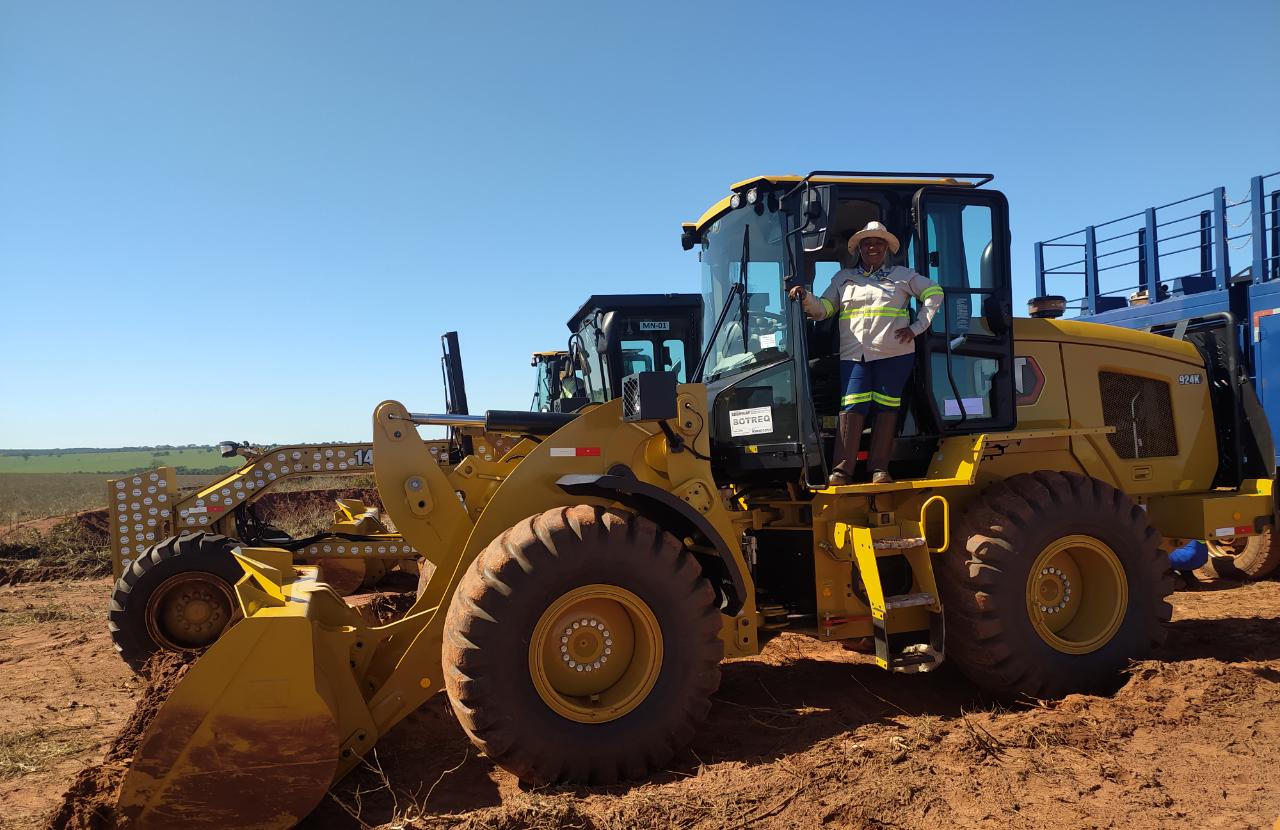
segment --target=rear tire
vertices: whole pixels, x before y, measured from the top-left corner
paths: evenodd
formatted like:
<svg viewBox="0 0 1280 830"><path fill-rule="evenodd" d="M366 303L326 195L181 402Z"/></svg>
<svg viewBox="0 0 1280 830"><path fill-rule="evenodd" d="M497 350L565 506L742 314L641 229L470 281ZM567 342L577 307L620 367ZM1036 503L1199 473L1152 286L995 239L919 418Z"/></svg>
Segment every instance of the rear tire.
<svg viewBox="0 0 1280 830"><path fill-rule="evenodd" d="M454 711L471 740L492 759L527 782L537 784L561 781L600 785L641 777L664 765L691 740L719 682L723 646L718 636L721 622L713 589L681 542L645 518L598 507L583 505L552 510L522 521L494 539L476 559L456 589L446 618L442 658L447 692Z"/></svg>
<svg viewBox="0 0 1280 830"><path fill-rule="evenodd" d="M1211 557L1204 567L1211 575L1228 579L1245 580L1258 580L1267 577L1280 566L1280 545L1276 544L1272 527L1267 527L1259 534L1237 539L1208 542Z"/></svg>
<svg viewBox="0 0 1280 830"><path fill-rule="evenodd" d="M1172 607L1164 600L1174 587L1166 555L1159 549L1160 539L1143 512L1124 494L1103 482L1077 474L1045 471L1014 476L991 486L966 512L951 551L942 557L940 587L946 612L948 654L973 681L996 694L1047 697L1115 689L1125 666L1162 642Z"/></svg>
<svg viewBox="0 0 1280 830"><path fill-rule="evenodd" d="M108 624L114 647L135 672L158 650L198 652L214 642L237 616L238 606L232 586L244 574L231 552L240 542L222 535L196 532L168 538L146 549L117 580L111 599Z"/></svg>

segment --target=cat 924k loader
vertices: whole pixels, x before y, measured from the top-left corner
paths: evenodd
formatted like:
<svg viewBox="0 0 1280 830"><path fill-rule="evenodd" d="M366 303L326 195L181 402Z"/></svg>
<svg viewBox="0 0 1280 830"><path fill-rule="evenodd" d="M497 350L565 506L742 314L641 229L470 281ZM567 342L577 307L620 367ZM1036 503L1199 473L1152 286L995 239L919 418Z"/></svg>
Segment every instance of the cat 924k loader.
<svg viewBox="0 0 1280 830"><path fill-rule="evenodd" d="M625 380L623 398L569 413L524 413L523 440L500 459L468 457L446 470L426 452L415 426L460 423L461 416L418 415L389 400L373 412L375 474L384 507L408 542L436 567L407 616L387 626L370 626L286 550L243 546L236 594L245 618L195 662L145 733L121 792L119 809L140 827L289 827L396 724L436 692L445 692L464 730L492 759L528 781L604 783L641 776L667 763L692 736L719 681L721 659L753 654L776 632L787 629L822 639L871 638L877 663L892 672L926 672L948 659L995 693L1047 696L1113 687L1123 666L1161 641L1171 583L1162 540L1253 534L1273 523L1272 471L1256 450L1257 425L1239 417L1239 373L1213 362L1218 350L1138 332L1052 319L1012 319L1007 208L1002 194L982 187L990 176L825 173L750 179L682 231L684 247L700 249L709 342L689 385L665 373L638 373ZM874 218L903 237L906 262L944 286L945 309L921 338L888 483L826 487L825 464L837 402L832 335L785 298L788 285L824 285L841 264L848 236Z"/></svg>

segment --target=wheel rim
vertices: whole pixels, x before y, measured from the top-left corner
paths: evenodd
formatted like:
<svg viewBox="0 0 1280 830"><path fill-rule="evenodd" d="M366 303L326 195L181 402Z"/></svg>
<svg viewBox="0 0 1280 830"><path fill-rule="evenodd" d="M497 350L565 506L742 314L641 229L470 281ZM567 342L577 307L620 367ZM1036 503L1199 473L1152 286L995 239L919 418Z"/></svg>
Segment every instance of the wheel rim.
<svg viewBox="0 0 1280 830"><path fill-rule="evenodd" d="M1206 545L1211 555L1218 557L1228 557L1232 559L1245 551L1250 537L1232 537L1224 537L1214 540L1206 540Z"/></svg>
<svg viewBox="0 0 1280 830"><path fill-rule="evenodd" d="M191 651L206 647L217 639L232 619L234 603L229 586L215 576L201 573L185 573L167 578L152 594L147 604L146 617L148 631L153 641L163 649L174 651Z"/></svg>
<svg viewBox="0 0 1280 830"><path fill-rule="evenodd" d="M584 723L600 723L623 717L642 703L658 680L663 656L662 632L650 607L634 593L614 585L592 584L571 590L556 600L540 617L529 644L529 665L534 687L544 702L554 711L567 719Z"/></svg>
<svg viewBox="0 0 1280 830"><path fill-rule="evenodd" d="M1042 639L1056 650L1070 654L1083 654L1097 650L1110 641L1121 625L1128 605L1128 588L1122 563L1111 548L1096 538L1082 535L1073 535L1056 540L1038 555L1028 576L1026 600L1028 614L1036 631Z"/></svg>

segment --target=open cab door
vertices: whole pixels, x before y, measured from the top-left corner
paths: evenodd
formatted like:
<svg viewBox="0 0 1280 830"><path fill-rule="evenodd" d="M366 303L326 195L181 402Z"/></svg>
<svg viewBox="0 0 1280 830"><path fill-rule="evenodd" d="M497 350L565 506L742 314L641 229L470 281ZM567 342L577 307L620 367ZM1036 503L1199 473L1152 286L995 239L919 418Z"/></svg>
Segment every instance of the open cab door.
<svg viewBox="0 0 1280 830"><path fill-rule="evenodd" d="M917 339L917 388L929 391L913 405L922 428L931 420L937 434L945 436L1009 430L1016 425L1012 321L1012 294L1007 200L999 191L932 186L919 189L913 197L912 214L915 230L908 266L942 285L945 301L925 335Z"/></svg>

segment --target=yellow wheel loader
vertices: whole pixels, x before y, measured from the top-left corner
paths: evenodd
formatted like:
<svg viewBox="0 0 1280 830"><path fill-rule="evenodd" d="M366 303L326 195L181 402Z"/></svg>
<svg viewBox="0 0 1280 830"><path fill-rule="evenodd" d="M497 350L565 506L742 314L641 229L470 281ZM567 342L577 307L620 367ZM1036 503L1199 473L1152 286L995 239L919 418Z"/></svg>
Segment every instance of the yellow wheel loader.
<svg viewBox="0 0 1280 830"><path fill-rule="evenodd" d="M661 769L690 740L718 684L721 659L755 654L771 635L786 629L826 640L870 638L878 664L897 673L926 673L948 657L979 684L1000 694L1044 696L1115 688L1127 663L1160 643L1171 581L1161 540L1255 535L1274 524L1273 471L1250 448L1249 436L1266 426L1240 419L1238 378L1221 384L1214 350L1186 341L1071 321L1012 318L1007 207L987 175L822 173L749 179L682 231L683 245L700 249L708 338L691 383L678 385L672 373L640 372L623 379L622 397L571 414L490 412L484 417L418 415L389 400L373 412L375 471L383 505L404 537L435 569L407 616L387 626L370 626L286 549L241 546L236 596L244 619L196 661L145 733L122 789L118 808L140 827L288 827L306 814L399 721L435 693L445 692L463 729L487 755L528 782L608 783ZM837 402L832 335L785 298L788 285L823 286L842 264L848 236L874 218L904 238L905 262L943 285L946 303L918 348L889 483L826 486L826 463ZM525 436L501 458L466 457L447 469L434 461L415 431L425 424L468 424Z"/></svg>

